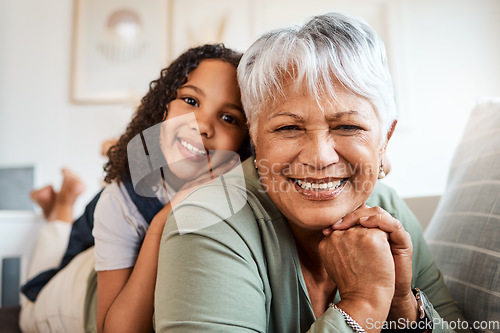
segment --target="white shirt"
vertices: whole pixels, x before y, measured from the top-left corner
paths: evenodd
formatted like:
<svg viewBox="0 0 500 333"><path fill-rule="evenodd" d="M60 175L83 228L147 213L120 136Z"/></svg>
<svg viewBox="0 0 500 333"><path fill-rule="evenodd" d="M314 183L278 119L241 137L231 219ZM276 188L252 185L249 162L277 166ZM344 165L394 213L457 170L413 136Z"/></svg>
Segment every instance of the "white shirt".
<svg viewBox="0 0 500 333"><path fill-rule="evenodd" d="M95 209L93 235L95 239L95 271L112 270L134 267L141 246L146 234L149 225L145 220L130 197L124 185L114 182L106 186L100 197ZM166 203L164 199L160 197L162 204Z"/></svg>

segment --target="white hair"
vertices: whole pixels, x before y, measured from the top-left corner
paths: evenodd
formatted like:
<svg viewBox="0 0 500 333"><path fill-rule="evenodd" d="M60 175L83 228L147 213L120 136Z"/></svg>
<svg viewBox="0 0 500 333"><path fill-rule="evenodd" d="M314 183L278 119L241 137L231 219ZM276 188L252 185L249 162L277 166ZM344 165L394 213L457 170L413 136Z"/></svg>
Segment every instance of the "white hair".
<svg viewBox="0 0 500 333"><path fill-rule="evenodd" d="M370 26L359 18L338 13L331 13L314 17L302 26L289 27L272 31L260 37L244 54L238 67L238 79L241 90L243 106L250 126L250 132L254 134L259 113L266 108L272 107L276 102L283 101L290 88L298 92L305 87L308 93L316 99L318 105L324 105L324 101L336 100L335 88L339 83L349 92L367 99L373 106L378 116L383 133L387 133L396 117L396 109L394 99L394 91L390 74L388 69L384 44L380 38ZM290 83L290 78L294 79L292 87L283 85Z"/></svg>

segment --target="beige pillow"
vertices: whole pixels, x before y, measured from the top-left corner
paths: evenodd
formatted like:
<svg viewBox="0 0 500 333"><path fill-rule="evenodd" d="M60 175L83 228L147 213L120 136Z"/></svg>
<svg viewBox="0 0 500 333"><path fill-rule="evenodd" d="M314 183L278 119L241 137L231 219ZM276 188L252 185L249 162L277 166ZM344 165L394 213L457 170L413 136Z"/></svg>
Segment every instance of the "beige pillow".
<svg viewBox="0 0 500 333"><path fill-rule="evenodd" d="M426 238L438 265L444 275L446 284L457 301L466 318L470 321L500 321L500 98L490 98L479 103L470 115L462 140L455 153L451 167L446 190L442 197L438 208L425 233ZM497 332L500 328L496 327L493 331Z"/></svg>

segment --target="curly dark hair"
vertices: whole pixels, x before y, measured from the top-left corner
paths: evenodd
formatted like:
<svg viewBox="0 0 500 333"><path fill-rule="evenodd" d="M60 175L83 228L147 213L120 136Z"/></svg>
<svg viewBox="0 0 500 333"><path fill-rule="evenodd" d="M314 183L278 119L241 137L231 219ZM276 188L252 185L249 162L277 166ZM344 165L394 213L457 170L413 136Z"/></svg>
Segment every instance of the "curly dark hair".
<svg viewBox="0 0 500 333"><path fill-rule="evenodd" d="M189 49L175 60L166 68L161 71L160 78L150 83L149 88L149 92L142 98L141 103L126 130L121 136L116 144L109 149L107 153L109 160L104 166L104 171L106 172L105 181L110 184L114 179L119 182L125 179L130 179L130 172L127 153L127 146L131 139L143 131L165 120L168 112L166 105L177 97L177 89L187 82L188 76L191 71L197 68L200 62L205 59L218 59L237 67L242 56L242 54L227 48L222 44L207 44L202 46ZM248 135L238 152L242 160L250 156L250 144Z"/></svg>

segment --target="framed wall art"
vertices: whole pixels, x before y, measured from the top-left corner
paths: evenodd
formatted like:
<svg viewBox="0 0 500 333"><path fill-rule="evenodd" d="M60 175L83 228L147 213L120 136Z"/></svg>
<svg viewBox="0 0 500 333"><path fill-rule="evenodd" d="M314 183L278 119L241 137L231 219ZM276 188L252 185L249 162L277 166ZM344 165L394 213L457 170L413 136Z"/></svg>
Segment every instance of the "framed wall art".
<svg viewBox="0 0 500 333"><path fill-rule="evenodd" d="M213 0L209 1L203 0L170 0L171 15L171 31L172 33L169 46L169 55L172 60L189 48L207 43L223 43L228 47L237 51L244 52L251 44L256 37L255 30L255 14L256 12L254 0Z"/></svg>
<svg viewBox="0 0 500 333"><path fill-rule="evenodd" d="M146 93L148 89L149 82L159 76L160 70L167 65L168 25L169 12L167 0L74 0L74 16L71 87L71 100L76 103L124 103L136 101Z"/></svg>

